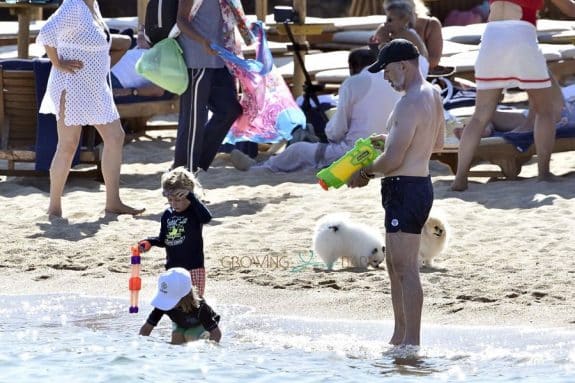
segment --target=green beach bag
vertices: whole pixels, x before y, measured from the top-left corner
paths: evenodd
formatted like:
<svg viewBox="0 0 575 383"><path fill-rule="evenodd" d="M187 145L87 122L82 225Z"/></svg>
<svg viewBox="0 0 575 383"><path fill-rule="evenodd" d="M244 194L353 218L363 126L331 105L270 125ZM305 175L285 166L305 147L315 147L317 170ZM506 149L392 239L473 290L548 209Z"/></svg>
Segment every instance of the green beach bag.
<svg viewBox="0 0 575 383"><path fill-rule="evenodd" d="M160 87L178 95L184 93L188 86L188 70L183 56L183 52L177 41L173 38L169 37L162 40L146 51L135 64L136 71L142 76Z"/></svg>

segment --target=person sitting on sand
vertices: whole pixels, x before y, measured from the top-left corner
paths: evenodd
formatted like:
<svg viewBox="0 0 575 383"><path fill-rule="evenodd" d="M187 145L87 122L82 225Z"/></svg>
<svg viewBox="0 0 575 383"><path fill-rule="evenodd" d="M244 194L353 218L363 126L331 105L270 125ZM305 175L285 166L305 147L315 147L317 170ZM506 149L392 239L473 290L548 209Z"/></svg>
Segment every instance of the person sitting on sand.
<svg viewBox="0 0 575 383"><path fill-rule="evenodd" d="M270 158L258 166L272 171L281 172L295 171L304 168L322 168L328 166L352 148L358 138L364 138L374 134L382 133L392 109L400 96L380 74L373 74L364 69L375 61L376 57L375 53L368 49L360 48L351 51L348 58L349 68L351 76L344 81L340 88L338 106L335 114L327 124L325 130L329 143L296 142L288 146L282 153ZM233 150L230 154L233 165L240 170L247 170L257 162L238 150Z"/></svg>
<svg viewBox="0 0 575 383"><path fill-rule="evenodd" d="M189 272L183 268L171 268L159 276L158 283L158 289L150 304L155 307L138 333L143 336L149 336L165 313L173 323L171 344L180 344L204 338L219 342L222 335L219 326L220 316L202 299L196 294Z"/></svg>

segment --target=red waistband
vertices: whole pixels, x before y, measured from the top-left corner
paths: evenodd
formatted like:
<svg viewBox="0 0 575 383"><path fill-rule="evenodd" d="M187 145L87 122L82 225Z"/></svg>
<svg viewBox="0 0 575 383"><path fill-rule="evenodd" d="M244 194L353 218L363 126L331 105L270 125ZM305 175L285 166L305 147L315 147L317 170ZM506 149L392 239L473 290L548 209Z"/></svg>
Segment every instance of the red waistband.
<svg viewBox="0 0 575 383"><path fill-rule="evenodd" d="M489 3L491 4L497 1L504 1L516 4L520 6L522 10L522 16L521 20L529 22L536 26L537 11L544 5L544 0L490 0Z"/></svg>

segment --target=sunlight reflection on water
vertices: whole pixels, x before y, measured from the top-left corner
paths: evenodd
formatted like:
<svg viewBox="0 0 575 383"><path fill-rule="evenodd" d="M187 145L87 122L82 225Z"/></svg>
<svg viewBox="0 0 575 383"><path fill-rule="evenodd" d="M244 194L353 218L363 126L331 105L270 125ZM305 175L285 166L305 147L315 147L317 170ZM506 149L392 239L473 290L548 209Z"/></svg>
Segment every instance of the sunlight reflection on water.
<svg viewBox="0 0 575 383"><path fill-rule="evenodd" d="M150 337L140 337L136 335L147 314L149 307L143 307L140 314L127 314L127 300L73 295L41 295L37 296L0 296L0 382L36 382L40 379L81 382L126 382L189 381L236 382L240 381L275 382L375 382L384 377L390 382L444 382L448 381L485 382L572 382L575 375L575 331L556 329L431 326L423 324L423 347L418 350L390 348L386 343L391 330L391 323L371 321L331 321L261 315L246 307L212 305L222 317L221 325L224 336L220 345L201 341L182 346L173 346L167 343L171 329L169 319L164 319Z"/></svg>

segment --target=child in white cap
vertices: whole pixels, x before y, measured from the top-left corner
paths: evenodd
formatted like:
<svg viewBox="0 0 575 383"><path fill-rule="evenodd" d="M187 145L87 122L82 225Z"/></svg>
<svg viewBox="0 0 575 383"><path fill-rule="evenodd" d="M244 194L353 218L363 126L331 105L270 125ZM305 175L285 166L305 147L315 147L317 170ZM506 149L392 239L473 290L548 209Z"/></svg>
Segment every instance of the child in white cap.
<svg viewBox="0 0 575 383"><path fill-rule="evenodd" d="M158 290L151 302L154 309L140 330L140 335L148 336L164 314L168 315L173 323L171 344L179 344L203 338L205 332L209 332L209 339L219 342L222 335L218 325L220 318L204 300L198 298L192 283L189 271L183 268L176 267L168 270L160 275L158 282Z"/></svg>

